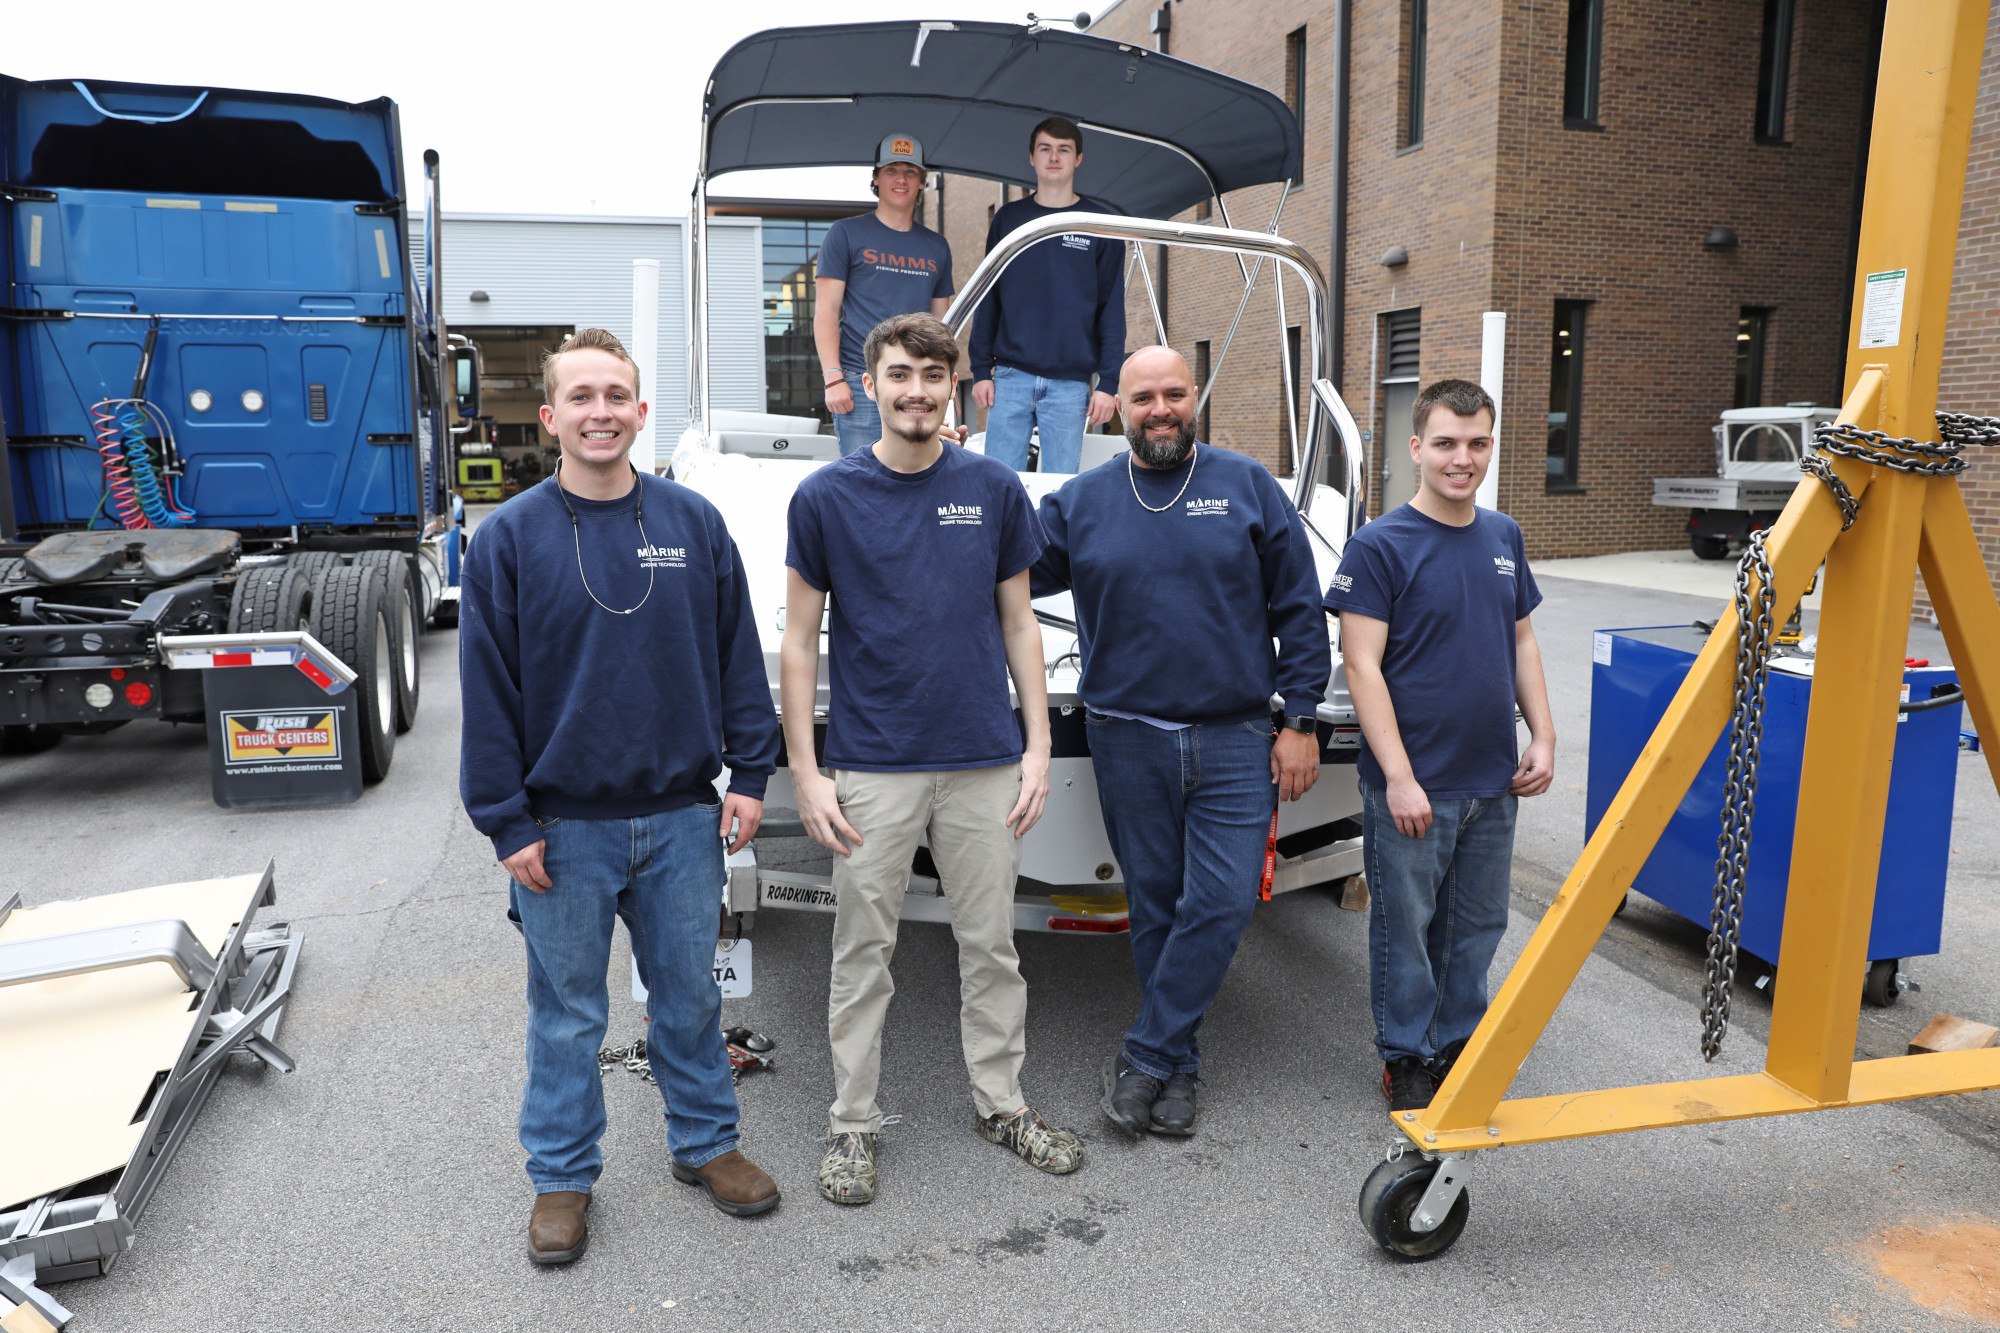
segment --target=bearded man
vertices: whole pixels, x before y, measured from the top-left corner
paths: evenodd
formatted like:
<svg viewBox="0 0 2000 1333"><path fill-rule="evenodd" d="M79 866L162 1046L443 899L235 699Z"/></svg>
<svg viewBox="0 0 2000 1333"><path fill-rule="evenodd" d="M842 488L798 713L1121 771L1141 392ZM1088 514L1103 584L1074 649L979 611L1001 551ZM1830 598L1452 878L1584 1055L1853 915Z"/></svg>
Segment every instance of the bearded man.
<svg viewBox="0 0 2000 1333"><path fill-rule="evenodd" d="M1331 673L1330 648L1303 521L1268 470L1247 456L1198 442L1192 429L1198 398L1185 360L1171 348L1155 346L1135 352L1123 365L1118 393L1130 451L1072 479L1040 504L1048 544L1031 577L1036 596L1072 589L1082 665L1079 689L1107 833L1124 875L1141 1003L1119 1049L1103 1066L1104 1112L1126 1134L1192 1135L1201 1060L1195 1034L1221 986L1256 902L1276 802L1299 799L1320 776L1316 715Z"/></svg>

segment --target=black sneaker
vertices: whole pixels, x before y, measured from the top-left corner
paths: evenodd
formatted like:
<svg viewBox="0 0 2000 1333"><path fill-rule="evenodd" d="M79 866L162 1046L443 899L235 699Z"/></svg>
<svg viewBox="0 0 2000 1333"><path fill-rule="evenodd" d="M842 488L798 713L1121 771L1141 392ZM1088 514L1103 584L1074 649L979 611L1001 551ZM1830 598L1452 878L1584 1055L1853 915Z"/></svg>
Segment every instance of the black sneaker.
<svg viewBox="0 0 2000 1333"><path fill-rule="evenodd" d="M1431 1067L1435 1084L1441 1086L1470 1039L1462 1038L1449 1044L1437 1053L1432 1062Z"/></svg>
<svg viewBox="0 0 2000 1333"><path fill-rule="evenodd" d="M1120 1054L1107 1060L1103 1068L1104 1096L1101 1105L1107 1116L1124 1132L1135 1139L1148 1131L1152 1109L1162 1090L1162 1081L1133 1068Z"/></svg>
<svg viewBox="0 0 2000 1333"><path fill-rule="evenodd" d="M1431 1070L1417 1057L1404 1056L1385 1063L1382 1087L1392 1112L1423 1109L1429 1105L1435 1094L1437 1085Z"/></svg>
<svg viewBox="0 0 2000 1333"><path fill-rule="evenodd" d="M1200 1080L1193 1072L1176 1072L1170 1076L1151 1107L1150 1128L1154 1133L1182 1137L1193 1136L1196 1114L1196 1090Z"/></svg>

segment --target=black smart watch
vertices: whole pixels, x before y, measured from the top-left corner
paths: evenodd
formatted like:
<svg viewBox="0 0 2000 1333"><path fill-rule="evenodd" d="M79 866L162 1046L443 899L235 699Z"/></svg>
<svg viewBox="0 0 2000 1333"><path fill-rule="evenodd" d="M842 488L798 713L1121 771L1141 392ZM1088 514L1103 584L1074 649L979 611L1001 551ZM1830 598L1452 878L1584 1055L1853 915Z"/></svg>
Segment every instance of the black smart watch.
<svg viewBox="0 0 2000 1333"><path fill-rule="evenodd" d="M1316 733L1317 721L1316 716L1308 715L1286 716L1280 721L1283 729L1309 734Z"/></svg>

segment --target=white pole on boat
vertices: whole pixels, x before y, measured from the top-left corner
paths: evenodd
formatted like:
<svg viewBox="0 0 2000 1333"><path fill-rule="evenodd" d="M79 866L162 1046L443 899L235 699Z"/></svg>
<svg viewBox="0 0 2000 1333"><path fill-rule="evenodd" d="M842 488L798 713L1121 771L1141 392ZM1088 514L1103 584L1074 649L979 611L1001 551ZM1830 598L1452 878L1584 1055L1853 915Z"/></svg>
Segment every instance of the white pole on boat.
<svg viewBox="0 0 2000 1333"><path fill-rule="evenodd" d="M1480 383L1495 403L1495 420L1493 425L1491 457L1487 474L1476 492L1476 504L1497 511L1497 501L1501 442L1500 427L1506 322L1506 312L1488 311L1483 313Z"/></svg>
<svg viewBox="0 0 2000 1333"><path fill-rule="evenodd" d="M640 258L632 260L632 354L643 375L642 397L653 405L629 455L633 465L643 473L657 473L656 424L660 383L658 368L660 261L650 258Z"/></svg>

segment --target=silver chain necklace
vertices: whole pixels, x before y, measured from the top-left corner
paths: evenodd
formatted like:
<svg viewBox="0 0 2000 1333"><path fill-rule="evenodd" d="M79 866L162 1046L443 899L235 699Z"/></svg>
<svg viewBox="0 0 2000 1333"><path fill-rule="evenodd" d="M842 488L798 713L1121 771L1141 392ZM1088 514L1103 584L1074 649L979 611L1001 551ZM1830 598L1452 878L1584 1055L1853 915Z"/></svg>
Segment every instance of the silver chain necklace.
<svg viewBox="0 0 2000 1333"><path fill-rule="evenodd" d="M573 542L579 576L587 594L594 603L603 610L614 615L631 615L640 609L650 597L654 585L655 569L648 563L648 587L640 601L630 608L622 610L610 607L597 598L588 581L581 556L579 519L560 481L561 459L558 460L553 480L559 495L572 521ZM643 484L634 467L635 498L635 516L641 535L643 549L650 550L651 544L643 524Z"/></svg>
<svg viewBox="0 0 2000 1333"><path fill-rule="evenodd" d="M1189 485L1198 459L1198 441L1190 446L1190 462L1188 474L1181 487L1172 498L1163 505L1156 508L1147 504L1140 495L1136 487L1135 462L1135 452L1128 452L1128 478L1134 497L1143 508L1152 513L1163 513L1170 509L1181 499Z"/></svg>

